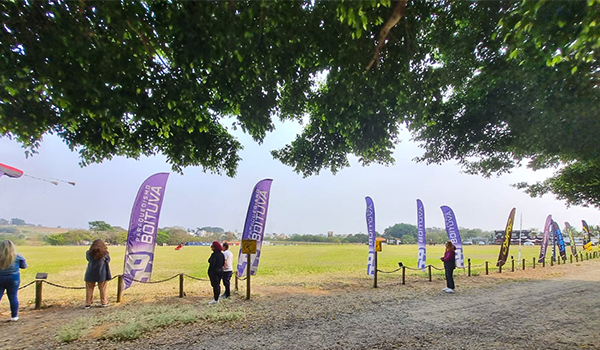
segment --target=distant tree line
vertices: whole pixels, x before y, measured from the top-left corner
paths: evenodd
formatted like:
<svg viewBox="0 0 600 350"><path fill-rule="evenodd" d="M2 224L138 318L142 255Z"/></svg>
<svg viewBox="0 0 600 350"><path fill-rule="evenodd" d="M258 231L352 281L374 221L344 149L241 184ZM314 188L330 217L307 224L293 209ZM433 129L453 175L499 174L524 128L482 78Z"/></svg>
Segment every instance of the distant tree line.
<svg viewBox="0 0 600 350"><path fill-rule="evenodd" d="M387 239L400 239L402 244L416 244L418 239L418 229L416 225L404 223L399 223L385 229L384 232L383 237ZM462 241L478 238L483 239L487 242L493 238L493 231L484 231L481 229L470 229L461 227L459 229ZM444 228L431 227L433 228L426 228L426 238L427 242L432 242L440 244L447 241L447 234Z"/></svg>
<svg viewBox="0 0 600 350"><path fill-rule="evenodd" d="M288 238L277 238L276 241L305 242L338 243L368 243L368 234L359 233L357 234L351 234L347 236L337 236L327 237L323 235L307 234L303 235L299 234L294 234ZM383 235L376 232L376 237L383 237L389 240L400 240L400 244L416 244L418 231L416 225L403 223L399 223L385 229ZM463 241L478 238L486 242L493 240L493 232L489 231L484 231L480 229L459 228L461 236ZM432 227L434 228L426 228L426 238L428 243L432 242L437 244L441 244L447 242L447 234L444 228Z"/></svg>
<svg viewBox="0 0 600 350"><path fill-rule="evenodd" d="M111 245L116 245L125 244L127 237L127 231L120 227L114 227L103 221L93 221L89 223L89 230L84 230L80 229L72 230L62 233L48 235L44 237L44 243L51 245L85 245L89 244L94 240L99 238Z"/></svg>
<svg viewBox="0 0 600 350"><path fill-rule="evenodd" d="M305 235L295 234L287 239L278 239L277 241L305 242L335 243L339 244L342 243L368 243L368 235L360 233L356 234L351 234L345 237L340 236L336 236L328 237L321 235L315 235L309 234Z"/></svg>
<svg viewBox="0 0 600 350"><path fill-rule="evenodd" d="M93 221L89 223L89 230L69 230L68 232L48 235L44 237L44 243L51 245L88 245L94 240L99 238L111 245L122 245L126 244L128 232L123 228L111 225L103 221ZM177 245L181 243L194 242L210 242L215 240L224 241L234 241L237 239L233 232L226 232L222 229L218 228L210 228L216 231L201 237L193 236L190 231L180 227L167 227L158 229L156 240L156 244L161 245ZM207 231L205 227L202 231Z"/></svg>
<svg viewBox="0 0 600 350"><path fill-rule="evenodd" d="M78 229L72 230L62 233L47 235L43 237L44 244L55 245L86 245L98 238L103 239L107 244L116 245L122 245L126 243L127 237L127 231L120 227L111 225L103 221L90 221L88 230ZM174 245L191 242L232 241L240 240L233 232L226 231L222 228L206 226L201 228L187 229L180 227L167 227L159 229L156 240L157 245ZM285 235L277 235L273 240L278 241L305 242L336 243L355 243L364 244L368 243L368 234L358 233L345 236L337 236L327 237L323 235L311 234L294 234L288 238L281 238ZM400 240L400 244L417 244L417 226L405 223L397 223L385 229L383 234L376 234L389 240ZM14 218L10 220L0 219L0 225L12 225L0 228L0 239L9 239L18 244L26 244L26 238L16 226L27 225L23 219ZM477 229L459 228L462 240L471 240L475 238L489 242L493 240L493 232ZM437 244L444 243L447 239L445 228L426 228L427 242L433 242Z"/></svg>
<svg viewBox="0 0 600 350"><path fill-rule="evenodd" d="M10 225L21 226L28 225L24 220L17 218L13 218L10 220L8 220L0 218L0 225Z"/></svg>

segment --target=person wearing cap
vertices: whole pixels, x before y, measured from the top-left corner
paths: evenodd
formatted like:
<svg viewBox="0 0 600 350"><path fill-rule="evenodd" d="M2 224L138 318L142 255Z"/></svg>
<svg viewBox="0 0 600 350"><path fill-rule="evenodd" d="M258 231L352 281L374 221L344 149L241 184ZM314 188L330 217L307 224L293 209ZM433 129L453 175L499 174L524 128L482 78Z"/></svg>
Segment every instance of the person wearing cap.
<svg viewBox="0 0 600 350"><path fill-rule="evenodd" d="M225 258L222 252L222 246L218 241L214 241L211 246L213 252L208 260L209 264L208 273L213 289L214 299L209 302L210 305L218 303L219 299L220 291L220 286L221 280L223 276L223 270L225 263Z"/></svg>

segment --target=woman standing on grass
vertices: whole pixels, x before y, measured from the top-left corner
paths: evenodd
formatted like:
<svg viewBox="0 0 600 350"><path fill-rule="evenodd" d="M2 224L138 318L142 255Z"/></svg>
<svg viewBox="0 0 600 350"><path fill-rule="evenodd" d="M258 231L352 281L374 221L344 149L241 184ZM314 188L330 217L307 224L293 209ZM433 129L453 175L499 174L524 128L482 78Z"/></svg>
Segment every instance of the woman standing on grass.
<svg viewBox="0 0 600 350"><path fill-rule="evenodd" d="M20 283L20 274L19 269L23 269L28 268L25 259L19 254L17 254L15 246L13 242L9 240L0 241L0 301L2 298L6 289L10 305L11 313L11 321L18 321L18 310L19 306L18 295L18 291Z"/></svg>
<svg viewBox="0 0 600 350"><path fill-rule="evenodd" d="M112 278L109 265L110 261L110 256L106 244L100 239L95 239L90 248L86 253L86 257L88 264L84 279L86 283L86 293L85 308L89 309L93 301L93 296L94 288L97 282L100 295L102 308L108 306L108 299L106 293L107 282Z"/></svg>
<svg viewBox="0 0 600 350"><path fill-rule="evenodd" d="M456 248L451 241L447 241L444 248L446 248L444 257L440 258L444 263L445 275L447 283L447 287L442 290L445 292L450 293L454 293L455 286L453 276L453 272L456 266L455 261L455 252Z"/></svg>
<svg viewBox="0 0 600 350"><path fill-rule="evenodd" d="M225 264L225 258L222 252L222 246L218 241L214 241L211 246L213 252L208 260L209 264L208 273L211 283L212 288L213 286L214 299L209 302L209 304L213 304L218 303L220 292L220 285L223 274L223 268Z"/></svg>

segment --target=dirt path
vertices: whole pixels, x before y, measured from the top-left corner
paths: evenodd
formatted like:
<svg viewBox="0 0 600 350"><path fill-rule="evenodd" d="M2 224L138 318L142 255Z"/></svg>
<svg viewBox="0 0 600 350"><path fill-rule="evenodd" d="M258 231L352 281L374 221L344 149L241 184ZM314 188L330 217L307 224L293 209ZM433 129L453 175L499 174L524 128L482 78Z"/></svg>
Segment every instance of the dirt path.
<svg viewBox="0 0 600 350"><path fill-rule="evenodd" d="M451 295L441 292L443 281L383 285L376 290L365 288L335 291L319 295L312 294L272 295L264 292L249 302L238 300L228 302L241 304L247 315L246 319L229 324L207 324L199 323L169 327L132 342L117 342L89 340L72 344L58 344L52 334L60 320L81 314L80 310L61 309L47 310L24 322L25 327L16 324L0 323L0 345L6 349L59 347L71 349L94 348L140 349L422 349L600 349L600 259L577 264L556 266L550 268L457 279L458 293Z"/></svg>

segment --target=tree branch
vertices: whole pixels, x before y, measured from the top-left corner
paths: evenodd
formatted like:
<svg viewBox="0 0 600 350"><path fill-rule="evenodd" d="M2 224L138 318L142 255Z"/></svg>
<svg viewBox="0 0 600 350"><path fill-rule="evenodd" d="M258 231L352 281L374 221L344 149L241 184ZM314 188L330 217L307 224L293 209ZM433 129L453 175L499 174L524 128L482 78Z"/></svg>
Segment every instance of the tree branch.
<svg viewBox="0 0 600 350"><path fill-rule="evenodd" d="M139 36L142 41L144 47L148 56L151 61L153 60L153 54L157 53L156 52L151 46L149 42L149 39L141 32L135 28L129 20L126 20L126 22L131 29Z"/></svg>
<svg viewBox="0 0 600 350"><path fill-rule="evenodd" d="M385 44L386 39L389 32L399 21L404 15L406 7L407 0L399 0L395 6L391 15L381 29L379 34L378 41L373 57L365 69L365 73L369 71L378 58L382 49Z"/></svg>

